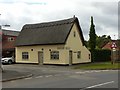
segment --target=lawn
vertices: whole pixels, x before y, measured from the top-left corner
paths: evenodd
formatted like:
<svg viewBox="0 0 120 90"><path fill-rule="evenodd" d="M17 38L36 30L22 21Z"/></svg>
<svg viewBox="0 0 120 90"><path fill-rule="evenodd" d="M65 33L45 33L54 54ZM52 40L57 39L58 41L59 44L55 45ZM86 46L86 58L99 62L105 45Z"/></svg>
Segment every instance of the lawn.
<svg viewBox="0 0 120 90"><path fill-rule="evenodd" d="M99 70L104 69L120 69L120 63L116 63L112 65L111 62L100 62L96 63L92 63L86 64L81 64L74 67L74 69L88 69L93 70L96 69L94 70L98 69L97 70L101 69Z"/></svg>

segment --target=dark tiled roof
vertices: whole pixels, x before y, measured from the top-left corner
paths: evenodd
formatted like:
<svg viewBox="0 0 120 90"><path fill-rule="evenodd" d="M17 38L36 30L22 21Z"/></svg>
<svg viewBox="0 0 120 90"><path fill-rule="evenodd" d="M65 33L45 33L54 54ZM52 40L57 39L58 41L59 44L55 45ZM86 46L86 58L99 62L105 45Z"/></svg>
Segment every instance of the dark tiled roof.
<svg viewBox="0 0 120 90"><path fill-rule="evenodd" d="M2 29L2 33L5 35L14 36L18 36L19 35L19 31L8 30ZM1 32L1 31L0 30L0 32Z"/></svg>
<svg viewBox="0 0 120 90"><path fill-rule="evenodd" d="M75 16L74 18L67 19L65 20L50 22L35 24L28 24L24 25L21 31L19 36L17 38L16 42L16 46L34 45L42 45L57 44L65 44L66 41L69 34L74 23L74 22L78 22L77 23L78 26L79 24L78 20ZM80 26L79 25L80 30L80 31L81 38L83 42L84 44L84 40Z"/></svg>

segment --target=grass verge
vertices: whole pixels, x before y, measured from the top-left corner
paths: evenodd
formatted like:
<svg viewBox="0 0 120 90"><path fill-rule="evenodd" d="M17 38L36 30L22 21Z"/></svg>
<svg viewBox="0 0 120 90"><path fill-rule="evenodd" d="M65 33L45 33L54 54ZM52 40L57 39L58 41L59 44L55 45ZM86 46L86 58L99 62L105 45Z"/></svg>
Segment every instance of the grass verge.
<svg viewBox="0 0 120 90"><path fill-rule="evenodd" d="M101 70L106 69L120 69L120 63L116 63L112 65L111 62L99 62L97 63L93 63L85 64L81 64L74 67L74 69L84 69L97 70L95 69L99 70L103 69Z"/></svg>

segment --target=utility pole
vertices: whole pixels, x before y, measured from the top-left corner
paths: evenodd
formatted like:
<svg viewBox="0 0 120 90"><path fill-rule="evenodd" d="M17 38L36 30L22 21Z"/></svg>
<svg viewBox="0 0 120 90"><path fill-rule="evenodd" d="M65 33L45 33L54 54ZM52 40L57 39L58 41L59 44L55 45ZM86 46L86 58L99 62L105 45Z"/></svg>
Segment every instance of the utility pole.
<svg viewBox="0 0 120 90"><path fill-rule="evenodd" d="M1 63L2 55L2 34L0 36L0 45L1 43L0 48L0 72L3 72L2 61ZM8 24L4 25L0 25L0 31L2 32L2 26L5 27L10 27L10 25L6 25ZM0 15L1 17L1 13Z"/></svg>

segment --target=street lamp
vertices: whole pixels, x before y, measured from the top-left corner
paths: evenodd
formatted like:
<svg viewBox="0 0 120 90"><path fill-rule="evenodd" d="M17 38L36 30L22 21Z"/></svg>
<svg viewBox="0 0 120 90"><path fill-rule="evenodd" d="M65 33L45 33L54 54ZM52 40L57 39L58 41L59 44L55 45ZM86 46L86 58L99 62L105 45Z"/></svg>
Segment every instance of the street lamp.
<svg viewBox="0 0 120 90"><path fill-rule="evenodd" d="M0 40L1 44L0 51L0 70L3 71L1 59L2 57L2 35L0 35ZM4 25L0 25L0 30L2 33L2 26L5 27L9 27L11 26L6 24ZM0 15L1 15L1 14L0 13Z"/></svg>

